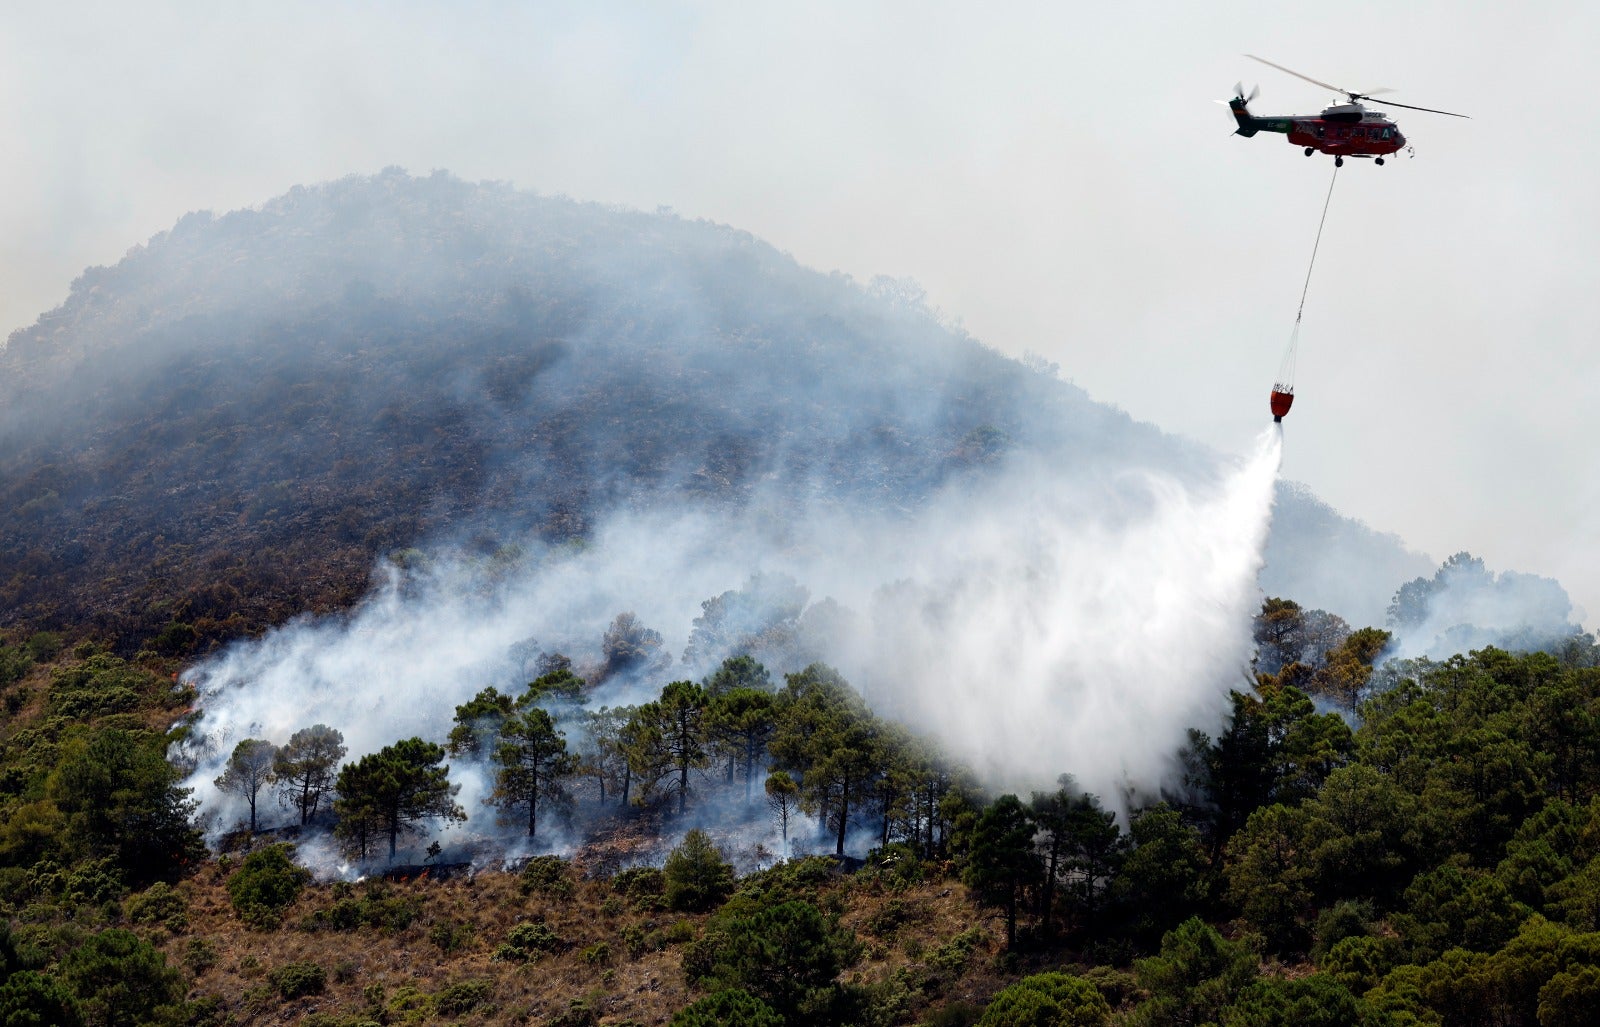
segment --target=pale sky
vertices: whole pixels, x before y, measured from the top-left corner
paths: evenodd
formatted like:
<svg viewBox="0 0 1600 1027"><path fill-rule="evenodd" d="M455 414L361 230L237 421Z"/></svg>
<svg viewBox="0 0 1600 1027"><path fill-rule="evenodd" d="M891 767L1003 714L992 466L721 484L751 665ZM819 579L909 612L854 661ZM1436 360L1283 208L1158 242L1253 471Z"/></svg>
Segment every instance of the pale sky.
<svg viewBox="0 0 1600 1027"><path fill-rule="evenodd" d="M1315 113L1327 92L1243 58L1248 51L1351 89L1395 88L1394 101L1467 113L1472 121L1391 109L1417 153L1379 167L1351 160L1340 174L1302 326L1297 405L1288 419L1284 471L1341 510L1437 558L1467 548L1493 567L1557 576L1594 621L1600 618L1600 490L1589 464L1600 430L1599 135L1590 127L1600 6L1583 3L1276 3L459 3L9 4L0 13L0 326L9 333L60 302L84 266L110 263L190 210L250 207L301 184L399 166L653 210L658 206L746 229L818 270L917 279L935 306L1004 353L1040 352L1095 398L1228 452L1243 452L1266 417L1268 392L1290 330L1332 165L1268 134L1236 139L1224 99L1236 80L1260 84L1259 114Z"/></svg>

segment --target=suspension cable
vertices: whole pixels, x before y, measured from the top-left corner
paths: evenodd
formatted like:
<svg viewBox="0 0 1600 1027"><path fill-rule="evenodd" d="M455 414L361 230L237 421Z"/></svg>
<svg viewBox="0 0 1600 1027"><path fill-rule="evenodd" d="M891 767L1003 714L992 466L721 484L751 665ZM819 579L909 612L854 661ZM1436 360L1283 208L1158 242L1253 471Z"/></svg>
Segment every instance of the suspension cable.
<svg viewBox="0 0 1600 1027"><path fill-rule="evenodd" d="M1319 225L1303 288L1295 323L1297 330L1300 323L1316 257L1320 244L1320 238L1324 227L1333 189L1336 182L1339 166L1335 164Z"/></svg>

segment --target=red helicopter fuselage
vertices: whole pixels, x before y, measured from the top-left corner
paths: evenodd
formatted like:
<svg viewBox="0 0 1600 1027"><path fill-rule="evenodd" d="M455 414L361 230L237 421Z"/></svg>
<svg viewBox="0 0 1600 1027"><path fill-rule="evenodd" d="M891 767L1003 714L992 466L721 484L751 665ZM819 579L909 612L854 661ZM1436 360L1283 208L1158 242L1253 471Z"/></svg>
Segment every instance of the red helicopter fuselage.
<svg viewBox="0 0 1600 1027"><path fill-rule="evenodd" d="M1228 103L1238 123L1236 134L1249 137L1263 131L1286 134L1289 144L1304 148L1308 156L1315 151L1341 158L1346 156L1380 158L1398 151L1407 144L1396 124L1388 118L1355 102L1331 106L1314 116L1254 116L1247 110L1246 100L1236 97Z"/></svg>

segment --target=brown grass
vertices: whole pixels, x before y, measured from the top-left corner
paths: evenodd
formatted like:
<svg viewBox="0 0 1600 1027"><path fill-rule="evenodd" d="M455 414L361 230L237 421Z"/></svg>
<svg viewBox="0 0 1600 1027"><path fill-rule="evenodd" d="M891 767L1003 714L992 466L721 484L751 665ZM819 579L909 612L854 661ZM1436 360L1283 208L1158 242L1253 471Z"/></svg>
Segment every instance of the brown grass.
<svg viewBox="0 0 1600 1027"><path fill-rule="evenodd" d="M194 976L192 997L214 996L233 1025L293 1024L315 1013L354 1018L370 1015L369 988L380 987L392 1022L446 1022L467 1025L542 1024L580 999L597 1011L601 1023L666 1024L674 1012L698 997L683 979L681 944L630 954L624 931L650 934L687 919L698 936L707 916L634 909L612 890L609 879L578 879L576 864L571 896L522 895L518 874L487 870L469 878L387 883L388 895L417 901L421 911L410 925L392 933L366 925L349 932L306 928L313 913L330 908L345 889L327 883L309 886L274 930L252 930L235 915L226 892L227 866L214 860L180 885L190 910L188 931L159 940L170 961L181 966L196 937L215 948L215 963ZM858 984L886 981L980 920L963 886L950 880L925 882L897 895L843 875L825 887L827 902L843 904L842 922L858 932L867 954L844 978ZM426 996L468 979L490 982L489 996L471 1012L436 1017L393 1007L408 988ZM493 953L513 927L522 922L543 922L566 943L563 950L526 963L493 960ZM270 972L291 962L313 962L328 972L325 992L293 1000L280 999L269 983ZM1002 981L991 969L992 942L974 953L967 970L939 999L985 1000ZM429 938L437 925L472 924L472 938L450 954ZM602 942L609 946L609 960L585 959L585 951ZM351 898L364 895L369 883L350 889Z"/></svg>

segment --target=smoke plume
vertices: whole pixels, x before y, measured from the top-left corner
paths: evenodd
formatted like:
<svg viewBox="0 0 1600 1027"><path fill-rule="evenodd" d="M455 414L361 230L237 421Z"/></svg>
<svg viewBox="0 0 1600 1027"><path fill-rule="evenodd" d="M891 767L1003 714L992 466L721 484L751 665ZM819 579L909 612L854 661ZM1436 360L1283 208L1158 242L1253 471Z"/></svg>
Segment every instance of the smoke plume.
<svg viewBox="0 0 1600 1027"><path fill-rule="evenodd" d="M663 636L665 652L685 653L706 599L746 585L754 575L793 579L813 601L799 620L802 637L762 653L776 675L820 657L838 667L878 712L933 735L993 789L1047 789L1065 771L1113 803L1130 791L1155 790L1188 726L1214 727L1250 658L1249 622L1271 509L1280 440L1268 431L1249 458L1197 485L1155 472L1061 473L1029 456L957 480L912 514L756 500L736 510L684 501L612 511L585 547L536 550L511 567L444 555L404 571L387 564L370 598L345 616L299 620L205 661L186 675L199 689L201 760L190 782L218 829L238 816L212 782L234 744L247 736L281 742L297 729L320 721L343 731L351 760L410 735L443 741L455 707L489 684L512 692L529 679L528 653L591 654L617 613L627 611ZM693 651L694 663L654 667L649 676L609 680L591 696L591 705L640 702L673 678L695 676L726 653ZM475 832L494 832L478 772L453 766Z"/></svg>

